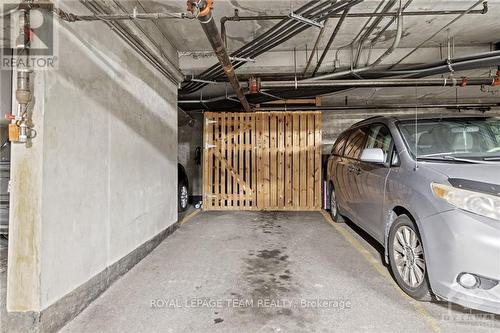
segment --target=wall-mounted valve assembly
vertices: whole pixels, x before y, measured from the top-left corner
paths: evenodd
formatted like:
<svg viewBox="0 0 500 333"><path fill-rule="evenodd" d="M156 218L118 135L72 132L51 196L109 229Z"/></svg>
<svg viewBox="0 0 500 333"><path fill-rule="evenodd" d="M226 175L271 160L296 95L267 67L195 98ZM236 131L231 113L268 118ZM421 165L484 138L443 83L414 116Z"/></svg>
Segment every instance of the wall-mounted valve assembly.
<svg viewBox="0 0 500 333"><path fill-rule="evenodd" d="M17 87L15 95L18 106L16 112L5 116L10 121L9 128L9 141L19 143L27 143L29 139L33 138L37 135L31 125L29 114L29 106L32 99L32 92L30 86L30 77L33 71L28 67L29 61L29 54L31 33L29 11L24 9L19 11L19 34L16 41L17 57L24 58L23 61L18 61L18 64L25 64L25 66L18 65L17 70Z"/></svg>

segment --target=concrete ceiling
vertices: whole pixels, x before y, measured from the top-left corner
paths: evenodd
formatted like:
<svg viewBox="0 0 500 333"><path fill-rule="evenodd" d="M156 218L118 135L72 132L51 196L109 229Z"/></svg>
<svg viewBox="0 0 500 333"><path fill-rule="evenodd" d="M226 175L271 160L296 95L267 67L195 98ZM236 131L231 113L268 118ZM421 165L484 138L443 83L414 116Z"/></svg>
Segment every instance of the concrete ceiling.
<svg viewBox="0 0 500 333"><path fill-rule="evenodd" d="M197 20L166 19L162 20L135 22L155 42L157 46L173 63L178 64L185 75L197 74L217 63L216 57L210 54L212 50ZM453 36L455 47L455 57L493 50L500 39L500 25L497 18L500 11L500 0L488 0L489 12L485 14L466 15L448 30L439 34L423 48L405 61L406 64L435 62L446 58L448 38ZM237 74L272 73L295 73L294 50L296 48L297 72L302 71L319 32L318 28L312 27L268 52L258 56L256 64L247 64L237 70ZM301 0L215 0L213 13L217 23L222 16L233 16L235 8L239 10L239 15L288 15L291 9L297 9L309 1ZM405 17L403 38L397 50L380 65L385 66L395 62L456 17L456 15L445 15L441 16L427 16ZM500 102L500 89L489 87L487 91L483 91L478 87L470 87L457 90L452 88L420 88L418 94L422 100L430 102L461 99L489 102ZM362 103L391 100L397 101L415 99L415 89L404 88L392 89L358 89L340 92L324 99L327 103L344 103L345 98ZM234 51L265 32L280 21L226 22L229 50ZM137 0L123 2L116 0L98 0L104 4L112 5L120 2L121 7L117 8L113 5L111 12L132 12L135 6L139 11L152 12L186 12L186 0ZM320 72L333 70L335 52L339 47L350 43L364 25L368 18L347 18L324 61ZM407 11L439 10L465 10L478 1L475 0L445 0L441 1L423 0L414 0ZM363 63L383 53L390 45L395 34L395 26L388 29L380 41L371 52L366 49L360 58ZM351 13L372 13L381 1L366 0L352 9ZM322 51L338 20L330 19L326 24L326 29L319 45L319 51ZM487 76L494 72L496 68L483 68L478 70L455 74L458 76ZM340 67L349 67L351 60L350 50L339 52ZM203 90L203 96L215 96L225 88L209 86ZM389 19L385 18L374 32L375 35L385 26ZM177 48L178 53L166 51ZM199 96L200 92L196 92L193 97ZM402 0L403 5L409 0ZM483 9L480 4L476 9Z"/></svg>
<svg viewBox="0 0 500 333"><path fill-rule="evenodd" d="M498 24L498 13L500 13L500 0L488 0L490 11L484 15L469 15L451 27L449 33L445 31L434 38L434 42L446 44L447 36L454 37L456 45L486 44L500 42L500 24ZM239 15L287 15L292 8L297 9L308 1L258 0L214 0L214 15L217 22L224 16L233 16L235 8L239 10ZM179 51L210 50L210 46L197 22L186 20L163 20L159 24ZM414 47L452 20L457 15L445 15L441 16L427 16L405 17L403 38L399 47ZM227 22L228 49L234 50L242 46L272 27L277 21L248 21L244 22ZM460 1L456 0L435 1L423 0L414 0L406 11L437 10L465 10L477 1L475 0ZM350 43L367 20L366 18L349 18L342 27L333 48ZM318 33L319 28L311 28L276 48L276 50L287 50L311 48ZM147 1L147 7L149 11L162 11L166 10L176 12L185 11L186 0L174 1ZM352 13L360 12L367 13L374 12L380 1L367 0L351 9ZM387 47L392 41L396 26L386 32L377 47ZM324 36L330 36L338 19L329 19ZM319 48L323 49L328 38L323 38ZM388 17L381 22L382 28L388 21ZM476 9L482 9L481 4ZM374 35L381 29L376 29Z"/></svg>

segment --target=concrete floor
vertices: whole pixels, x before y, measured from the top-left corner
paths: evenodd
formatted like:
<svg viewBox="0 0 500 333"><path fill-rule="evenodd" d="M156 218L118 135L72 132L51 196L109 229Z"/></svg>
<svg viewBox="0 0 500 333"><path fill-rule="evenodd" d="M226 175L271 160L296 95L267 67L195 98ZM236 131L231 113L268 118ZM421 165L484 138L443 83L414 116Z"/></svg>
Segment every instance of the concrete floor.
<svg viewBox="0 0 500 333"><path fill-rule="evenodd" d="M500 329L500 322L483 313L470 313L457 307L451 309L445 304L416 302L405 296L395 285L381 261L380 247L372 245L369 237L347 224L331 225L321 213L204 212L193 217L120 280L64 328L63 332L329 332L373 332L488 332Z"/></svg>

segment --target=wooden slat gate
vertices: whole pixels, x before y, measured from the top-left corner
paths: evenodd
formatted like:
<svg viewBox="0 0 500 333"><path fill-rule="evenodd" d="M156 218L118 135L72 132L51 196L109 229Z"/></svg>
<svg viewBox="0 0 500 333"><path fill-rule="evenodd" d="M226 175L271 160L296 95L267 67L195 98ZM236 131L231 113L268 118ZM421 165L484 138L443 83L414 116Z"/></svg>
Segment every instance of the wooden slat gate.
<svg viewBox="0 0 500 333"><path fill-rule="evenodd" d="M205 116L204 137L203 204L205 210L318 210L321 206L321 112L294 112L218 113L206 112Z"/></svg>

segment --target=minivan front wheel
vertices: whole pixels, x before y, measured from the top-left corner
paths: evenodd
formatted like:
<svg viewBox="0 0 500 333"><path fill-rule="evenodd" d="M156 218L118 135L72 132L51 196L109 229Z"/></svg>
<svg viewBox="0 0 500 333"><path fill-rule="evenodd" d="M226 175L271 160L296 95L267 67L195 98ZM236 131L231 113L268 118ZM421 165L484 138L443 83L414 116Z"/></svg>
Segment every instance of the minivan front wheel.
<svg viewBox="0 0 500 333"><path fill-rule="evenodd" d="M418 300L430 300L430 290L428 282L424 251L420 235L413 221L406 215L401 215L397 217L392 226L389 235L389 257L391 270L398 284L405 293Z"/></svg>
<svg viewBox="0 0 500 333"><path fill-rule="evenodd" d="M341 216L339 212L339 208L336 193L332 185L330 192L330 197L329 195L330 201L330 215L334 222L341 223L343 222L343 218Z"/></svg>

